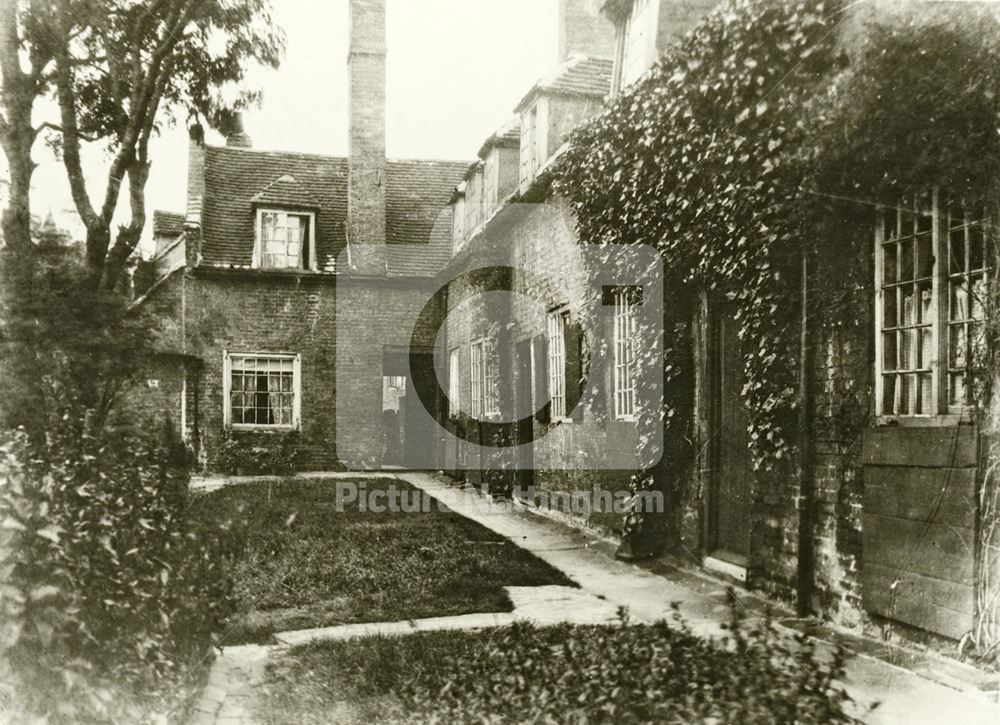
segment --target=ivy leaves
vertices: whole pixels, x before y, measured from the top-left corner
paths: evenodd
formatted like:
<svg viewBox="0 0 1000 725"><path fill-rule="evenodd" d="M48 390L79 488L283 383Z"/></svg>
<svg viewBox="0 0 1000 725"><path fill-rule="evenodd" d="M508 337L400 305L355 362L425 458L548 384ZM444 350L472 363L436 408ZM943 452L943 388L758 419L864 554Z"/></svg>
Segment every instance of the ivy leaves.
<svg viewBox="0 0 1000 725"><path fill-rule="evenodd" d="M731 0L665 54L649 75L576 133L558 171L559 189L571 199L583 241L600 244L654 243L665 256L669 288L706 289L737 303L740 338L744 348L745 398L751 412L750 435L755 466L767 466L789 453L790 413L794 410L795 336L787 333L798 317L794 299L800 237L795 221L805 169L798 157L785 151L802 143L808 130L801 109L837 66L830 4L817 0ZM685 322L686 308L669 307L665 326ZM683 350L666 350L673 370L686 358ZM688 424L667 410L668 425Z"/></svg>

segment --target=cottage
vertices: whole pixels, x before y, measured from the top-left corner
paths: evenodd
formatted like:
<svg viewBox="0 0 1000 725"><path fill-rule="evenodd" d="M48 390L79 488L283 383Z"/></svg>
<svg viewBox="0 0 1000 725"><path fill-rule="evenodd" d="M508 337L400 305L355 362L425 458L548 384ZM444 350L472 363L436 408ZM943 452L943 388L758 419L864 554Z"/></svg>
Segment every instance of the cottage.
<svg viewBox="0 0 1000 725"><path fill-rule="evenodd" d="M451 223L446 202L469 165L465 162L385 159L384 4L353 2L349 67L350 93L348 158L256 150L240 123L221 148L207 145L199 128L192 131L188 163L187 207L181 233L170 240L172 216L157 214L157 252L153 262L157 279L141 299L162 318L161 347L187 361L176 373L177 384L157 383L160 390L177 388L176 419L208 469L253 472L287 468L330 469L342 466L337 447L351 451L352 465L379 467L384 452L383 411L387 405L399 414L404 433L395 432L417 457L435 449L422 407L405 405L405 350L411 343L411 331L401 322L402 312L420 304L434 275L449 257Z"/></svg>
<svg viewBox="0 0 1000 725"><path fill-rule="evenodd" d="M664 47L695 26L714 3L709 0L562 0L559 7L559 65L528 91L499 130L483 142L475 162L387 161L384 150L384 10L380 2L352 2L350 153L348 159L254 150L240 128L223 148L205 145L197 128L192 135L184 232L157 243L157 280L141 298L163 317L162 344L173 356L174 382L158 385L208 469L241 469L256 457L267 468L377 467L389 463L446 470L457 478L509 492L580 524L622 532L622 514L593 508L593 487L622 491L638 471L652 467L637 413L641 394L635 351L655 349L655 340L640 337L635 319L639 297L626 285L595 286L570 205L552 185L552 168L573 129L644 77ZM704 288L693 307L688 451L665 450L685 480L667 504L664 540L679 559L851 627L869 620L909 628L912 633L958 639L972 628L975 611L977 492L981 478L968 349L985 316L977 298L988 268L981 217L935 189L891 209L869 210L870 243L857 263L871 266L870 284L851 293L850 325L819 315L811 288L823 271L803 265L800 368L796 379L802 441L797 460L775 472L756 472L751 462L744 372L749 340L739 340L732 302ZM873 14L913 10L887 1L869 4L841 29L846 50ZM441 306L415 332L407 320L442 289ZM430 388L435 366L443 395L414 401L413 383ZM511 293L499 304L480 294L485 288ZM849 414L863 422L848 430L842 423ZM487 270L477 279L459 274L468 269Z"/></svg>

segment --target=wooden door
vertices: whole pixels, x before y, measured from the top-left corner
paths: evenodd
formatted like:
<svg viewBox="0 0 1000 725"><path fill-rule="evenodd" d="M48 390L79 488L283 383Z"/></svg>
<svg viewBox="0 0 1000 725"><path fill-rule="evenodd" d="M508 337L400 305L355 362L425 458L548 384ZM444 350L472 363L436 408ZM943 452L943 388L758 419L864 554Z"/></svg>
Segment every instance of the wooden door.
<svg viewBox="0 0 1000 725"><path fill-rule="evenodd" d="M713 316L713 355L712 416L714 472L709 500L708 552L712 556L741 567L746 567L749 548L752 468L748 447L749 435L747 430L749 415L741 393L744 382L743 367L737 335L737 326L729 306L719 306Z"/></svg>

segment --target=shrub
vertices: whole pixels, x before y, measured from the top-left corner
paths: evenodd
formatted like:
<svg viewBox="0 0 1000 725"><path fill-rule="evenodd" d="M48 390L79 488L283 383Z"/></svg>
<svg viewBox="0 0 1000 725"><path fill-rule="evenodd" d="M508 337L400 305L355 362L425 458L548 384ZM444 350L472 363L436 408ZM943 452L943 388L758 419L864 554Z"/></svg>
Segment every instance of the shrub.
<svg viewBox="0 0 1000 725"><path fill-rule="evenodd" d="M228 580L218 538L227 522L203 532L187 524L187 451L176 441L152 441L119 429L97 438L52 434L45 449L34 448L24 430L7 436L0 449L0 670L7 710L57 722L141 722L177 708L200 682L188 676L207 661L214 635L231 609Z"/></svg>
<svg viewBox="0 0 1000 725"><path fill-rule="evenodd" d="M694 636L683 622L634 625L624 621L621 627L567 625L545 630L523 622L500 631L477 646L453 648L442 666L427 666L402 689L403 710L411 721L488 723L542 722L607 723L690 722L813 723L852 722L844 707L850 698L836 684L843 674L844 653L838 650L825 661L808 638L779 635L769 623L752 627L736 619L731 628L731 635L720 642Z"/></svg>
<svg viewBox="0 0 1000 725"><path fill-rule="evenodd" d="M299 435L297 431L285 433L260 433L227 431L224 435L218 453L217 466L220 471L232 475L263 475L267 474L284 475L296 472L299 464Z"/></svg>

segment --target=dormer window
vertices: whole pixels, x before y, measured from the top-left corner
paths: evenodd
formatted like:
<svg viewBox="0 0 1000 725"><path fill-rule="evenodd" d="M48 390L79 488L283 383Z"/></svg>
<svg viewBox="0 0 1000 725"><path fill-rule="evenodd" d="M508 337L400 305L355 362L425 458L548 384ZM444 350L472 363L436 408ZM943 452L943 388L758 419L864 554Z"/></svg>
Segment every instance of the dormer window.
<svg viewBox="0 0 1000 725"><path fill-rule="evenodd" d="M266 269L300 269L315 270L317 266L315 246L315 214L311 212L261 208L257 210L256 230L257 231L253 266Z"/></svg>
<svg viewBox="0 0 1000 725"><path fill-rule="evenodd" d="M522 193L530 186L538 172L548 159L548 99L544 97L538 97L533 104L524 111L521 120L520 171L520 185Z"/></svg>
<svg viewBox="0 0 1000 725"><path fill-rule="evenodd" d="M659 18L659 0L631 0L627 10L618 22L618 33L613 90L613 96L641 78L656 60Z"/></svg>

